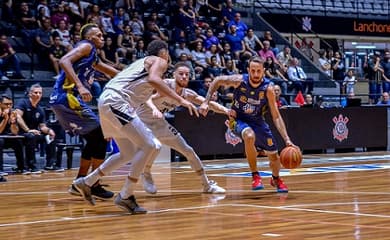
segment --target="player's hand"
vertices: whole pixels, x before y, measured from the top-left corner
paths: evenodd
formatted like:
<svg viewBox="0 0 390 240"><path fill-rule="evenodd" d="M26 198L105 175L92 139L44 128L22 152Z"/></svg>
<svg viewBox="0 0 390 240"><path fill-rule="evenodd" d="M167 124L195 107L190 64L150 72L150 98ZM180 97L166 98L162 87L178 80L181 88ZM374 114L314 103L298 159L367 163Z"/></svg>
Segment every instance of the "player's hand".
<svg viewBox="0 0 390 240"><path fill-rule="evenodd" d="M285 145L287 146L291 146L296 148L300 150L300 147L296 145L289 139L285 141Z"/></svg>
<svg viewBox="0 0 390 240"><path fill-rule="evenodd" d="M162 113L157 109L153 109L152 114L153 117L156 118L162 119L164 117Z"/></svg>
<svg viewBox="0 0 390 240"><path fill-rule="evenodd" d="M190 102L184 99L183 100L181 103L181 106L186 107L188 109L191 116L195 113L196 116L199 117L199 114L197 108Z"/></svg>
<svg viewBox="0 0 390 240"><path fill-rule="evenodd" d="M79 86L78 91L81 97L84 102L90 102L92 99L92 95L89 91L88 89L83 86L81 87L80 88Z"/></svg>
<svg viewBox="0 0 390 240"><path fill-rule="evenodd" d="M203 102L200 106L199 109L199 113L203 115L204 116L206 116L208 112L209 108L209 105L207 103Z"/></svg>

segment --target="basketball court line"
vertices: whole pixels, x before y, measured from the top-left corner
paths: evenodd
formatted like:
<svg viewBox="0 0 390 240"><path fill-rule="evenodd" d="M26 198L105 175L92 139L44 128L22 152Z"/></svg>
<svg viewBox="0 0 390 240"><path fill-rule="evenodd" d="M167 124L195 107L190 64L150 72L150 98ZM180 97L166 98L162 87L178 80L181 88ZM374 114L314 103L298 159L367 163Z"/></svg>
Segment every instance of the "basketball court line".
<svg viewBox="0 0 390 240"><path fill-rule="evenodd" d="M325 210L311 209L301 208L286 206L276 206L278 207L270 206L247 204L219 204L217 205L210 205L193 207L177 208L164 209L160 210L148 211L148 214L155 214L164 213L190 211L212 208L229 207L227 208L236 207L242 208L244 207L262 209L284 210L289 211L310 212L331 214L344 215L350 215L362 217L386 218L390 218L390 215L372 214L353 212L348 212ZM127 215L131 215L126 213L119 213L117 214L101 214L93 216L73 217L63 217L55 219L51 219L34 221L22 221L11 223L6 223L0 224L0 228L3 227L10 227L27 225L42 224L54 223L71 221L75 221L95 219L109 218L116 217L121 217ZM244 216L248 214L217 213L213 213L207 212L207 214L213 214L235 216ZM373 226L371 227L386 229L390 229L390 227L379 227ZM386 202L379 202L382 203L389 204L390 202L388 201ZM377 202L370 202L373 204L377 204ZM317 207L322 205L318 204Z"/></svg>

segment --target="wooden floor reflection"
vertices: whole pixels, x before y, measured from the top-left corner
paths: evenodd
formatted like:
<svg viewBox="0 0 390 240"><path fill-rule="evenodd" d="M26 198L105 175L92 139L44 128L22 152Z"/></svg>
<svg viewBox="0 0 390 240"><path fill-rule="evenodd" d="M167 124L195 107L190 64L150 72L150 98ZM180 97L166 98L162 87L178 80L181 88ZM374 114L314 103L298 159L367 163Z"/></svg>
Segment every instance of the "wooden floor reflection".
<svg viewBox="0 0 390 240"><path fill-rule="evenodd" d="M139 204L149 210L148 214L132 216L125 213L110 201L98 201L95 207L90 206L80 198L69 195L66 190L77 170L69 170L63 173L47 173L40 175L9 175L7 183L0 183L0 240L19 239L41 240L52 239L139 239L208 239L212 240L229 239L390 239L390 152L372 152L368 153L313 155L305 155L302 167L293 171L283 171L284 179L291 191L287 194L277 194L269 184L268 163L265 158L259 158L259 164L262 171L266 189L254 192L250 190L250 179L246 161L242 159L229 159L209 161L204 162L210 179L216 180L219 185L226 188L227 193L222 195L202 194L200 180L186 163L158 163L153 167L154 176L159 192L155 195L147 195L139 185L136 193ZM127 166L114 172L113 176L104 178L104 183L109 184L111 189L118 193L126 174Z"/></svg>

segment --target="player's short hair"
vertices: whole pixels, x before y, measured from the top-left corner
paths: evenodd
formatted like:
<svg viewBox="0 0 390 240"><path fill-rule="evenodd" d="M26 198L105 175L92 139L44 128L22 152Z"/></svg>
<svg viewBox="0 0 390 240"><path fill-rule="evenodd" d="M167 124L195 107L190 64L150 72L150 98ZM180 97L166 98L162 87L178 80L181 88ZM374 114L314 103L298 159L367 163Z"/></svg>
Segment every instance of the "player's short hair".
<svg viewBox="0 0 390 240"><path fill-rule="evenodd" d="M264 59L258 56L254 56L250 58L248 64L249 67L250 63L254 62L259 63L262 65L264 65Z"/></svg>
<svg viewBox="0 0 390 240"><path fill-rule="evenodd" d="M83 25L80 30L80 33L81 37L83 40L86 39L87 35L93 27L94 28L98 28L98 26L97 25L92 23L88 23L88 24Z"/></svg>
<svg viewBox="0 0 390 240"><path fill-rule="evenodd" d="M188 63L184 62L177 62L174 67L174 71L175 71L179 68L181 67L185 67L189 69L191 69Z"/></svg>
<svg viewBox="0 0 390 240"><path fill-rule="evenodd" d="M148 44L147 49L148 55L154 56L158 56L159 52L162 50L167 50L168 52L168 45L165 41L159 40L154 40Z"/></svg>

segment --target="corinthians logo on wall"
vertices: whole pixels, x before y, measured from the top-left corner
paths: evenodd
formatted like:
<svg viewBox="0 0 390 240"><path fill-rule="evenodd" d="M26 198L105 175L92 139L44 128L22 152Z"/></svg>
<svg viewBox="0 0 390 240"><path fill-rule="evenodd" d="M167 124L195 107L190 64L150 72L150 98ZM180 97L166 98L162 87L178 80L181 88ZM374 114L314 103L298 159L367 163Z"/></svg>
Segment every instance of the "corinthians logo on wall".
<svg viewBox="0 0 390 240"><path fill-rule="evenodd" d="M349 118L347 117L343 117L342 113L341 115L340 113L338 117L336 116L332 119L335 124L334 128L333 129L333 137L340 142L348 138L348 132L347 123L349 122Z"/></svg>

